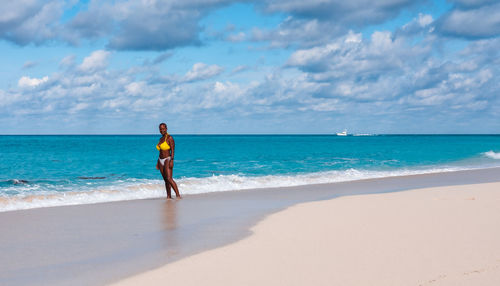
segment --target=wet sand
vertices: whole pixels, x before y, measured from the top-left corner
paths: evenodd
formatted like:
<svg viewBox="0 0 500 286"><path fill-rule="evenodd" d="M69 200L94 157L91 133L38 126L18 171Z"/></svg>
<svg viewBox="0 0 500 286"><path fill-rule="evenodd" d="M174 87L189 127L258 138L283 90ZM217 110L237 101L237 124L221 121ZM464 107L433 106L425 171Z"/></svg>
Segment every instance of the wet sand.
<svg viewBox="0 0 500 286"><path fill-rule="evenodd" d="M252 226L267 216L299 203L332 199L343 196L393 192L419 188L494 182L500 181L500 168L355 181L341 183L215 193L187 196L181 201L167 201L163 199L155 199L36 209L0 213L0 252L0 285L102 285L174 262L197 253L226 245L250 236Z"/></svg>

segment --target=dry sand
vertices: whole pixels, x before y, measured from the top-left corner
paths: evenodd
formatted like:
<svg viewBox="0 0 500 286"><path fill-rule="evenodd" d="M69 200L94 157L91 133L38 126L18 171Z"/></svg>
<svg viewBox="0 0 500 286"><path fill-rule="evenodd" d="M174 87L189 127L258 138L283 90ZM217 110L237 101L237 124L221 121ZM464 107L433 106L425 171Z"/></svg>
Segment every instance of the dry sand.
<svg viewBox="0 0 500 286"><path fill-rule="evenodd" d="M157 269L122 280L116 285L345 285L500 285L500 183L479 184L430 188L393 193L350 196L324 201L300 204L269 216L252 228L254 234L235 243L188 257Z"/></svg>

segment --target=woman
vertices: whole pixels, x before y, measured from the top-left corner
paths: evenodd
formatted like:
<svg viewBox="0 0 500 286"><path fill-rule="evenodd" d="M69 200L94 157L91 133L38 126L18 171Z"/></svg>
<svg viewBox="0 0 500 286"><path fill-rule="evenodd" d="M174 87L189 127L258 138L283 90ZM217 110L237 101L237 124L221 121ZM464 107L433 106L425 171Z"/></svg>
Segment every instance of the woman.
<svg viewBox="0 0 500 286"><path fill-rule="evenodd" d="M173 187L177 198L181 198L177 185L172 177L175 145L174 139L167 132L167 126L164 122L159 125L159 130L162 135L156 147L159 151L159 157L156 168L160 170L161 173L164 180L167 194L167 199L171 199L171 187Z"/></svg>

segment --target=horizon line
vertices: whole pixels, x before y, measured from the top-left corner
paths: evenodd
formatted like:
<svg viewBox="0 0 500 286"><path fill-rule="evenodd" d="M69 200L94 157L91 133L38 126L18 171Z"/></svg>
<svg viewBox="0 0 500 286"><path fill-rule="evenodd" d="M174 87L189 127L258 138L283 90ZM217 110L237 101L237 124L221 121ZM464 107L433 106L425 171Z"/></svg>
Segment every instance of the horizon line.
<svg viewBox="0 0 500 286"><path fill-rule="evenodd" d="M81 134L75 133L52 133L30 134L24 134L21 133L17 134L0 134L0 136L143 136L162 135L155 133L79 133ZM340 136L335 133L173 133L173 135L192 135L196 136L217 135L240 135L244 136L253 135L257 136L266 135L281 135L285 136L294 135L329 135L339 137L346 137L344 136ZM454 135L500 135L500 133L348 133L347 137L348 136L353 136L357 135L361 137L363 136L386 135Z"/></svg>

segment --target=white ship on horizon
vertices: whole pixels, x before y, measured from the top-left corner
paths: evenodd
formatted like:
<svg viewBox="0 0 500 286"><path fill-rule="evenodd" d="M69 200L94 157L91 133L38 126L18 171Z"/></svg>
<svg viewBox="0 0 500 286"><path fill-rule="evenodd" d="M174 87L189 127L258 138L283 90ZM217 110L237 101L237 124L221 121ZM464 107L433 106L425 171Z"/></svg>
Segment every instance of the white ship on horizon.
<svg viewBox="0 0 500 286"><path fill-rule="evenodd" d="M348 130L344 129L345 130L339 133L336 133L337 136L347 136L347 131Z"/></svg>

